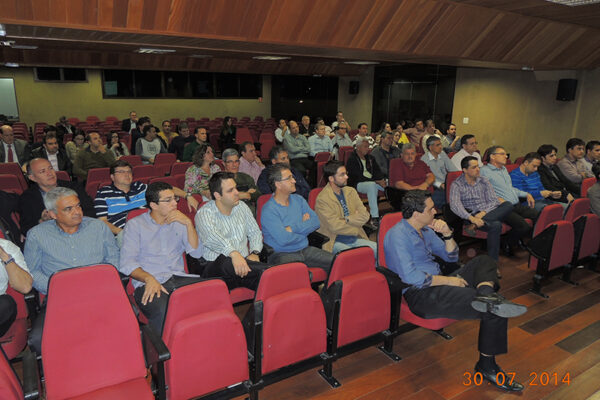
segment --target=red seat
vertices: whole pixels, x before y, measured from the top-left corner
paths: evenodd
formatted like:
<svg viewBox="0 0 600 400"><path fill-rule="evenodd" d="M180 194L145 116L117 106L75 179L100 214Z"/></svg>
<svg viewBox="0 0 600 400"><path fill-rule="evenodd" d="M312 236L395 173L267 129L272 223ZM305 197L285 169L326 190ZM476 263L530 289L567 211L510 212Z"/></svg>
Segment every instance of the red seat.
<svg viewBox="0 0 600 400"><path fill-rule="evenodd" d="M123 156L119 159L128 162L132 167L132 168L136 166L143 165L143 163L140 155L129 155L127 156Z"/></svg>
<svg viewBox="0 0 600 400"><path fill-rule="evenodd" d="M13 175L4 174L0 174L0 189L4 191L15 193L20 195L24 191L19 180L17 176Z"/></svg>
<svg viewBox="0 0 600 400"><path fill-rule="evenodd" d="M106 182L106 180L97 180L93 181L87 180L85 190L88 195L93 199L95 198L97 193L98 189L103 182Z"/></svg>
<svg viewBox="0 0 600 400"><path fill-rule="evenodd" d="M562 220L563 209L561 205L557 204L552 204L543 208L535 224L532 240L528 244L528 249L531 255L529 261L529 268L535 270L536 272L533 278L533 287L530 291L547 299L548 296L541 292L541 282L548 274L548 272L564 266L563 280L569 281L570 272L572 267L570 263L572 261L574 248L574 231L572 222Z"/></svg>
<svg viewBox="0 0 600 400"><path fill-rule="evenodd" d="M237 128L236 133L235 142L236 144L240 144L245 142L248 141L252 143L255 141L249 129L245 127L239 127L241 128Z"/></svg>
<svg viewBox="0 0 600 400"><path fill-rule="evenodd" d="M188 205L188 201L184 198L182 198L178 201L177 206L178 210L182 212L184 214L191 220L195 227L195 216L197 212L198 211L191 208L191 212L189 207ZM202 195L198 194L194 194L193 196L198 202L199 203L198 208L202 207L203 203Z"/></svg>
<svg viewBox="0 0 600 400"><path fill-rule="evenodd" d="M84 399L118 398L155 399L146 378L146 368L140 335L140 329L116 269L110 265L97 265L70 269L56 273L50 278L42 342L42 357L46 383L46 394L48 399L59 398L80 398ZM159 351L159 358L168 359L169 355L160 339L151 340L155 335L145 325L141 330L152 343L158 342L164 348ZM164 397L165 390L164 385L159 385L159 392ZM164 377L158 377L157 382L164 382ZM164 370L159 366L158 371Z"/></svg>
<svg viewBox="0 0 600 400"><path fill-rule="evenodd" d="M163 176L168 175L170 171L172 166L176 161L176 155L172 153L161 153L156 155L154 162L154 168L155 166L157 176Z"/></svg>
<svg viewBox="0 0 600 400"><path fill-rule="evenodd" d="M589 257L593 257L593 263L597 258L600 245L600 219L597 215L590 213L590 199L586 198L580 198L574 200L570 205L564 219L572 223L574 230L574 253L571 265L575 266L578 261Z"/></svg>
<svg viewBox="0 0 600 400"><path fill-rule="evenodd" d="M89 170L88 169L87 180L88 181L103 181L110 180L110 168L93 168Z"/></svg>
<svg viewBox="0 0 600 400"><path fill-rule="evenodd" d="M0 339L0 344L8 359L13 359L24 349L27 343L27 329L28 323L27 319L28 315L27 307L25 302L24 295L16 291L9 285L5 293L9 295L15 300L17 307L17 314L15 320L9 329Z"/></svg>
<svg viewBox="0 0 600 400"><path fill-rule="evenodd" d="M218 165L222 172L223 171L225 170L225 166L223 160L219 159L215 159L214 162L217 166Z"/></svg>
<svg viewBox="0 0 600 400"><path fill-rule="evenodd" d="M311 208L311 209L315 210L316 202L316 200L319 194L322 190L322 188L317 188L313 189L309 192L308 203Z"/></svg>
<svg viewBox="0 0 600 400"><path fill-rule="evenodd" d="M264 161L268 161L269 159L269 154L272 148L276 145L274 141L273 142L269 141L263 142L261 141L260 154L260 158Z"/></svg>
<svg viewBox="0 0 600 400"><path fill-rule="evenodd" d="M56 175L58 180L69 181L71 181L71 178L69 174L65 171L55 171Z"/></svg>
<svg viewBox="0 0 600 400"><path fill-rule="evenodd" d="M298 369L310 367L323 363L326 350L327 332L325 312L318 294L311 289L308 270L303 263L291 263L272 267L263 272L258 288L254 304L246 317L248 330L247 337L254 339L249 342L250 352L253 356L253 371L256 376L250 377L254 383L263 380L266 385L289 375L278 375L274 372L284 367L289 371L292 365L304 361L302 365L297 365Z"/></svg>
<svg viewBox="0 0 600 400"><path fill-rule="evenodd" d="M170 177L174 178L176 183L175 187L179 188L183 190L183 189L185 185L185 174L178 174L176 175L170 175Z"/></svg>
<svg viewBox="0 0 600 400"><path fill-rule="evenodd" d="M134 181L141 180L144 178L148 178L149 181L149 179L157 176L156 171L153 165L139 165L133 167L133 179Z"/></svg>
<svg viewBox="0 0 600 400"><path fill-rule="evenodd" d="M519 166L523 163L524 159L524 157L519 157L515 160L515 164Z"/></svg>
<svg viewBox="0 0 600 400"><path fill-rule="evenodd" d="M172 176L159 176L151 178L150 177L149 183L159 182L164 182L169 184L174 187L182 189L182 187L178 186L177 185L178 182L176 177Z"/></svg>
<svg viewBox="0 0 600 400"><path fill-rule="evenodd" d="M139 209L134 209L128 212L126 219L128 221L131 219L143 214L149 211L149 209L147 208L137 208Z"/></svg>
<svg viewBox="0 0 600 400"><path fill-rule="evenodd" d="M16 374L8 360L4 352L0 352L0 398L4 400L38 399L40 392L39 381L39 377L36 358L34 353L28 351L24 353L22 366L24 382L22 386Z"/></svg>
<svg viewBox="0 0 600 400"><path fill-rule="evenodd" d="M581 196L583 197L587 197L587 193L589 189L590 188L596 183L596 179L594 178L584 178L581 185Z"/></svg>
<svg viewBox="0 0 600 400"><path fill-rule="evenodd" d="M332 153L326 152L320 152L316 154L315 153L314 161L318 163L321 162L326 162L330 160L331 154Z"/></svg>
<svg viewBox="0 0 600 400"><path fill-rule="evenodd" d="M320 188L326 186L327 182L325 181L324 174L323 170L325 165L328 162L324 161L322 161L317 163L317 187Z"/></svg>
<svg viewBox="0 0 600 400"><path fill-rule="evenodd" d="M439 334L446 339L450 339L453 337L444 332L444 328L457 321L456 320L447 318L424 319L412 313L409 308L403 296L402 298L402 305L400 308L400 318L408 323L428 329L429 329ZM378 234L378 258L379 266L387 268L383 243L384 243L385 236L392 227L402 220L402 212L385 214L381 219Z"/></svg>
<svg viewBox="0 0 600 400"><path fill-rule="evenodd" d="M168 399L173 400L193 398L219 390L230 391L234 388L245 392L246 386L240 384L228 390L225 388L248 380L249 371L246 340L241 322L234 312L225 283L220 280L211 280L185 286L177 289L170 295L164 324L163 339L171 353L171 359L165 363L166 382L168 387Z"/></svg>
<svg viewBox="0 0 600 400"><path fill-rule="evenodd" d="M515 164L517 163L513 164L508 164L505 166L509 174L514 170L519 167L519 164Z"/></svg>
<svg viewBox="0 0 600 400"><path fill-rule="evenodd" d="M171 176L183 174L187 171L187 169L193 165L193 162L177 162L171 165L170 177Z"/></svg>
<svg viewBox="0 0 600 400"><path fill-rule="evenodd" d="M0 163L0 174L3 174L15 176L19 181L21 187L23 191L27 190L28 186L27 182L19 164L17 163Z"/></svg>
<svg viewBox="0 0 600 400"><path fill-rule="evenodd" d="M338 150L338 156L340 161L344 163L345 166L347 162L350 155L354 150L354 146L340 146Z"/></svg>

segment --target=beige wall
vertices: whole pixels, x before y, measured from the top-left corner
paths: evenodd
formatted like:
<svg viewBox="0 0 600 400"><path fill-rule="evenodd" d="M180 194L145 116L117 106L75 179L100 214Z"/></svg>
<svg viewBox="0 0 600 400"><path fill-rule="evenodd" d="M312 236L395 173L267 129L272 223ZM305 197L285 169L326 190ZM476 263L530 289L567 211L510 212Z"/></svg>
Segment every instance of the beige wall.
<svg viewBox="0 0 600 400"><path fill-rule="evenodd" d="M372 117L373 99L374 71L374 67L369 67L362 75L353 77L340 77L338 88L338 109L342 111L346 120L350 123L351 126L354 130L360 122L365 122L370 125ZM349 81L359 81L359 93L355 95L349 94Z"/></svg>
<svg viewBox="0 0 600 400"><path fill-rule="evenodd" d="M155 125L165 119L195 117L222 117L229 115L240 117L245 116L257 116L270 117L271 109L271 77L266 75L263 79L263 100L261 104L257 99L103 99L102 94L101 70L88 70L88 82L78 83L35 82L32 68L20 68L16 69L4 68L0 70L0 77L13 77L15 81L15 88L20 117L20 121L24 122L31 126L36 122L55 123L61 115L83 119L90 115L95 115L102 119L108 116L115 116L123 120L131 110L136 110L139 116L148 115Z"/></svg>
<svg viewBox="0 0 600 400"><path fill-rule="evenodd" d="M456 124L459 134L476 134L481 152L493 144L505 145L514 158L536 149L541 143L552 143L563 153L564 145L568 138L578 136L585 140L600 137L597 130L590 129L600 123L598 108L600 101L600 70L575 72L575 76L578 80L577 94L575 101L565 102L556 100L557 80L537 80L533 71L516 71L464 68L458 68L457 73L453 112L453 120ZM462 123L465 117L469 118L469 124Z"/></svg>

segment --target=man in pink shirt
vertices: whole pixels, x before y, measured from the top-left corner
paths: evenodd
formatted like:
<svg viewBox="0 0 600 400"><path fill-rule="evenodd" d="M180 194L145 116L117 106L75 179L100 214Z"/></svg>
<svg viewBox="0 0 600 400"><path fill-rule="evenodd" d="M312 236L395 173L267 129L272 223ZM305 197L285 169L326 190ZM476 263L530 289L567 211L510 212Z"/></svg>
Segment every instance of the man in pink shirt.
<svg viewBox="0 0 600 400"><path fill-rule="evenodd" d="M261 161L259 157L257 157L255 148L253 143L249 142L245 142L240 145L241 154L242 156L240 160L239 172L242 172L249 175L253 178L256 183L262 171L265 167Z"/></svg>

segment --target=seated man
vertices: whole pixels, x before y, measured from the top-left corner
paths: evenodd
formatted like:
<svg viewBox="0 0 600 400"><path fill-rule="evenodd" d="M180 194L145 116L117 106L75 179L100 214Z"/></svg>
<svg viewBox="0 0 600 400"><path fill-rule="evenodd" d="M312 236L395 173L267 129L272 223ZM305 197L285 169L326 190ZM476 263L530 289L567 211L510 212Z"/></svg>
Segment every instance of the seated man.
<svg viewBox="0 0 600 400"><path fill-rule="evenodd" d="M338 126L334 133L334 137L331 139L332 143L333 151L335 159L339 160L339 148L345 146L353 146L352 142L353 143L348 134L348 126L346 122L341 122Z"/></svg>
<svg viewBox="0 0 600 400"><path fill-rule="evenodd" d="M72 172L72 164L64 149L59 148L59 146L56 135L52 133L48 133L43 138L43 145L32 152L32 158L44 158L51 162L54 171L66 171L70 176Z"/></svg>
<svg viewBox="0 0 600 400"><path fill-rule="evenodd" d="M315 210L321 225L318 231L331 239L323 245L323 250L330 251L334 254L345 249L362 246L370 246L377 254L377 244L369 240L362 226L369 221L370 215L363 204L357 192L354 188L347 186L348 177L345 166L339 161L329 161L323 168L324 176L328 183L318 195L316 201Z"/></svg>
<svg viewBox="0 0 600 400"><path fill-rule="evenodd" d="M86 140L90 146L78 152L73 165L73 175L77 177L82 182L86 180L87 178L88 171L93 168L102 168L109 167L115 160L113 153L109 151L103 143L99 133L97 132L92 132L87 135Z"/></svg>
<svg viewBox="0 0 600 400"><path fill-rule="evenodd" d="M145 164L154 164L154 160L157 154L162 153L167 153L167 149L165 145L157 135L157 128L152 125L146 125L143 130L143 134L144 136L137 141L135 154L140 156Z"/></svg>
<svg viewBox="0 0 600 400"><path fill-rule="evenodd" d="M352 143L352 144L355 148L358 144L359 138L364 138L360 140L367 140L369 144L369 149L373 149L375 145L375 141L374 139L369 133L368 125L365 123L359 123L358 128L357 126L358 132Z"/></svg>
<svg viewBox="0 0 600 400"><path fill-rule="evenodd" d="M200 277L185 273L182 253L186 252L194 257L201 257L204 250L191 220L177 209L176 197L170 184L162 182L155 182L147 186L146 195L147 204L151 211L130 220L126 225L123 236L123 246L120 259L120 272L131 277L134 288L134 298L140 309L149 320L149 324L157 334L161 335L168 302L168 296L175 288L201 281Z"/></svg>
<svg viewBox="0 0 600 400"><path fill-rule="evenodd" d="M241 157L240 159L238 155L239 161L239 171L249 176L253 179L254 183L256 183L261 173L265 168L265 167L259 157L257 156L254 144L250 142L245 142L240 145ZM223 155L223 159L225 158Z"/></svg>
<svg viewBox="0 0 600 400"><path fill-rule="evenodd" d="M20 293L25 294L31 290L33 280L21 251L14 243L4 239L0 239L0 338L9 330L16 318L17 312L17 305L13 298L5 292L9 284L15 290Z"/></svg>
<svg viewBox="0 0 600 400"><path fill-rule="evenodd" d="M433 120L430 119L425 122L425 134L421 140L421 147L423 151L423 153L427 151L427 144L426 146L427 141L431 136L436 137L441 140L443 136L442 132L437 129Z"/></svg>
<svg viewBox="0 0 600 400"><path fill-rule="evenodd" d="M31 158L31 152L30 145L25 140L15 139L12 127L8 125L2 125L0 128L1 133L0 138L0 163L7 163L12 162L19 163L21 166Z"/></svg>
<svg viewBox="0 0 600 400"><path fill-rule="evenodd" d="M285 135L289 134L290 130L285 119L280 119L279 122L278 128L274 131L276 141L278 144L282 144L284 139Z"/></svg>
<svg viewBox="0 0 600 400"><path fill-rule="evenodd" d="M240 200L233 174L229 172L218 172L210 178L209 185L213 200L205 204L197 213L195 219L197 232L205 247L205 251L200 263L204 268L202 276L206 278L218 277L224 280L230 290L239 287L245 287L256 291L263 270L269 266L259 261L259 255L263 246L263 237L256 221L247 205Z"/></svg>
<svg viewBox="0 0 600 400"><path fill-rule="evenodd" d="M428 190L431 185L435 182L435 177L427 165L422 161L417 159L416 146L411 143L403 145L402 150L401 162L397 164L399 169L395 174L398 178L393 187L388 187L387 193L390 203L395 210L400 210L401 204L401 200L406 191L413 190ZM436 207L441 207L445 202L444 193L438 194L434 200L436 200Z"/></svg>
<svg viewBox="0 0 600 400"><path fill-rule="evenodd" d="M523 385L506 377L496 362L495 356L507 352L508 342L507 337L508 323L507 318L520 316L528 310L525 306L510 302L496 292L498 281L495 275L496 262L488 256L480 256L471 260L465 265L447 276L442 273L441 263L457 263L459 248L452 236L452 232L443 220L434 220L435 210L429 192L416 190L408 193L403 199L402 210L404 219L389 230L384 239L385 256L389 268L398 274L402 281L410 286L404 290L404 297L411 311L422 318L480 319L478 350L481 356L475 366L475 371L481 373L482 377L498 388L509 391L523 391Z"/></svg>
<svg viewBox="0 0 600 400"><path fill-rule="evenodd" d="M578 188L577 195L579 195L581 183L583 179L593 177L592 171L588 171L583 160L585 142L578 138L572 138L567 141L566 148L567 153L566 153L565 157L558 161L557 166L560 170L565 178L573 185Z"/></svg>
<svg viewBox="0 0 600 400"><path fill-rule="evenodd" d="M185 146L183 152L183 156L182 161L187 162L192 162L195 151L199 146L208 142L207 132L206 128L202 127L196 127L194 132L194 136L195 140L191 141L190 144Z"/></svg>
<svg viewBox="0 0 600 400"><path fill-rule="evenodd" d="M318 248L309 246L307 236L321 226L318 217L301 196L295 194L295 180L291 171L286 164L274 164L269 173L269 183L274 192L273 196L262 208L261 223L264 236L264 242L273 248L274 253L270 255L268 260L270 264L274 265L293 262L303 262L309 267L321 268L329 272L333 258L333 254Z"/></svg>
<svg viewBox="0 0 600 400"><path fill-rule="evenodd" d="M318 153L324 152L333 153L333 145L332 141L326 133L325 126L324 124L319 124L315 126L315 134L314 134L308 138L310 149L310 156L314 157Z"/></svg>
<svg viewBox="0 0 600 400"><path fill-rule="evenodd" d="M27 175L31 183L29 188L20 195L19 202L20 224L22 234L26 236L29 230L37 224L51 219L50 215L44 204L44 198L49 191L57 187L62 187L69 188L75 191L81 203L81 207L85 216L94 218L96 216L92 199L90 198L81 185L76 182L57 180L56 173L48 160L41 158L37 158L30 161L27 165Z"/></svg>
<svg viewBox="0 0 600 400"><path fill-rule="evenodd" d="M477 157L467 156L461 162L463 166L463 174L454 181L450 189L450 209L459 217L472 223L469 229L476 227L487 232L487 254L496 261L499 259L500 237L502 229L502 222L506 220L513 207L510 203L505 201L501 203L488 179L480 176L480 170ZM515 236L514 240L518 240L519 236ZM512 235L516 234L511 231Z"/></svg>
<svg viewBox="0 0 600 400"><path fill-rule="evenodd" d="M414 127L405 129L404 132L409 139L411 143L415 144L415 147L419 146L420 148L422 142L422 138L425 136L426 132L423 119L417 118Z"/></svg>
<svg viewBox="0 0 600 400"><path fill-rule="evenodd" d="M553 204L561 204L566 209L568 203L559 202L562 196L561 190L554 191L546 190L542 184L539 173L537 171L541 164L541 156L536 152L530 152L525 156L521 165L510 173L510 177L512 181L512 185L518 190L529 193L535 201L535 208L539 213L546 205Z"/></svg>
<svg viewBox="0 0 600 400"><path fill-rule="evenodd" d="M389 179L389 168L390 160L396 158L401 158L401 152L399 148L393 143L394 139L394 133L392 132L382 131L381 136L380 144L373 149L371 153L384 177Z"/></svg>
<svg viewBox="0 0 600 400"><path fill-rule="evenodd" d="M593 174L592 167L596 164L600 163L600 141L596 140L590 140L586 145L586 154L582 161L587 171Z"/></svg>
<svg viewBox="0 0 600 400"><path fill-rule="evenodd" d="M195 141L195 136L191 135L190 129L186 122L181 122L178 126L179 136L174 137L171 142L168 148L168 152L176 154L177 161L183 161L184 151L187 145Z"/></svg>
<svg viewBox="0 0 600 400"><path fill-rule="evenodd" d="M446 202L446 189L445 184L447 172L460 171L451 161L443 150L442 146L442 142L437 136L431 136L426 140L425 145L426 153L420 158L429 168L435 176L435 180L433 184L435 189L432 197L437 208L440 209Z"/></svg>
<svg viewBox="0 0 600 400"><path fill-rule="evenodd" d="M596 178L596 183L592 187L588 189L587 196L590 200L592 212L599 216L600 216L600 163L596 163L592 168L592 170Z"/></svg>
<svg viewBox="0 0 600 400"><path fill-rule="evenodd" d="M463 136L460 140L461 145L462 149L455 154L450 160L455 164L456 168L460 169L462 164L461 163L462 159L467 156L475 157L478 161L480 167L484 166L481 160L481 156L478 151L477 147L478 143L473 135L468 134Z"/></svg>
<svg viewBox="0 0 600 400"><path fill-rule="evenodd" d="M274 146L269 153L269 157L271 161L272 165L279 164L284 164L288 166L292 172L293 175L296 182L296 193L303 197L305 199L307 199L311 188L302 174L297 170L290 167L290 163L287 151L281 146ZM268 194L273 193L268 182L269 168L262 170L257 182L257 186L262 194Z"/></svg>
<svg viewBox="0 0 600 400"><path fill-rule="evenodd" d="M542 163L538 169L541 181L546 190L557 191L561 191L562 195L560 199L561 202L571 202L574 198L574 196L578 196L580 191L580 187L568 180L557 166L557 148L550 144L542 144L537 151L542 159Z"/></svg>
<svg viewBox="0 0 600 400"><path fill-rule="evenodd" d="M51 220L45 221L34 227L29 231L25 246L25 259L33 277L33 286L40 294L47 294L49 278L56 272L75 267L102 264L111 264L118 268L119 264L119 252L112 234L104 223L96 219L83 216L80 200L74 190L60 186L52 189L44 196L44 205ZM41 312L33 323L29 339L29 345L39 354L41 347L42 330L45 312L45 303Z"/></svg>
<svg viewBox="0 0 600 400"><path fill-rule="evenodd" d="M290 121L290 134L284 136L283 145L289 156L291 166L297 170L306 177L311 186L315 186L316 178L316 167L315 162L308 158L311 149L307 138L300 133L298 125L295 121Z"/></svg>
<svg viewBox="0 0 600 400"><path fill-rule="evenodd" d="M256 202L259 196L262 194L256 185L254 179L249 175L240 171L241 160L236 149L230 148L223 151L222 156L225 167L225 171L233 174L233 178L235 181L239 197L250 209L253 215L255 214Z"/></svg>
<svg viewBox="0 0 600 400"><path fill-rule="evenodd" d="M378 201L379 191L383 191L387 186L387 182L384 178L373 156L369 154L369 141L363 137L357 137L355 151L351 153L346 163L348 178L348 184L353 187L359 192L367 195L371 219L370 223L376 227L379 225L379 212Z"/></svg>
<svg viewBox="0 0 600 400"><path fill-rule="evenodd" d="M447 130L445 135L443 135L441 139L444 150L447 153L454 152L458 152L461 148L460 137L456 133L456 126L454 123L450 123Z"/></svg>

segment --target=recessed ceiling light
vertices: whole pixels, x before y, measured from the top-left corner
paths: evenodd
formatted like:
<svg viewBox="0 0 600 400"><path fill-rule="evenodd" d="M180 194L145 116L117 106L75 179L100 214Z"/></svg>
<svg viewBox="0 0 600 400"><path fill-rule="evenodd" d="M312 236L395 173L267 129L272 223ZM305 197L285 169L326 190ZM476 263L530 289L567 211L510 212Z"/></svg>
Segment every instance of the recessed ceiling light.
<svg viewBox="0 0 600 400"><path fill-rule="evenodd" d="M38 46L34 45L23 45L13 44L11 47L14 49L32 50L34 50L38 48Z"/></svg>
<svg viewBox="0 0 600 400"><path fill-rule="evenodd" d="M20 66L18 63L7 62L4 65L6 66L4 67L17 68Z"/></svg>
<svg viewBox="0 0 600 400"><path fill-rule="evenodd" d="M6 36L6 30L4 24L0 24L0 36Z"/></svg>
<svg viewBox="0 0 600 400"><path fill-rule="evenodd" d="M11 46L15 43L15 41L11 41L9 40L7 41L0 41L0 44L4 46L10 47Z"/></svg>
<svg viewBox="0 0 600 400"><path fill-rule="evenodd" d="M194 54L189 56L189 57L192 58L205 59L214 57L212 55L200 54Z"/></svg>
<svg viewBox="0 0 600 400"><path fill-rule="evenodd" d="M356 61L345 61L344 64L363 65L375 65L379 64L379 62L373 61L362 61L358 60Z"/></svg>
<svg viewBox="0 0 600 400"><path fill-rule="evenodd" d="M148 48L140 48L134 51L141 54L162 54L173 53L177 51L173 49Z"/></svg>
<svg viewBox="0 0 600 400"><path fill-rule="evenodd" d="M600 0L546 0L546 1L554 3L572 7L575 6L579 6L595 4L600 3Z"/></svg>
<svg viewBox="0 0 600 400"><path fill-rule="evenodd" d="M291 57L285 56L279 56L265 55L263 56L254 56L253 59L259 60L278 61L283 60L287 60L291 59Z"/></svg>

